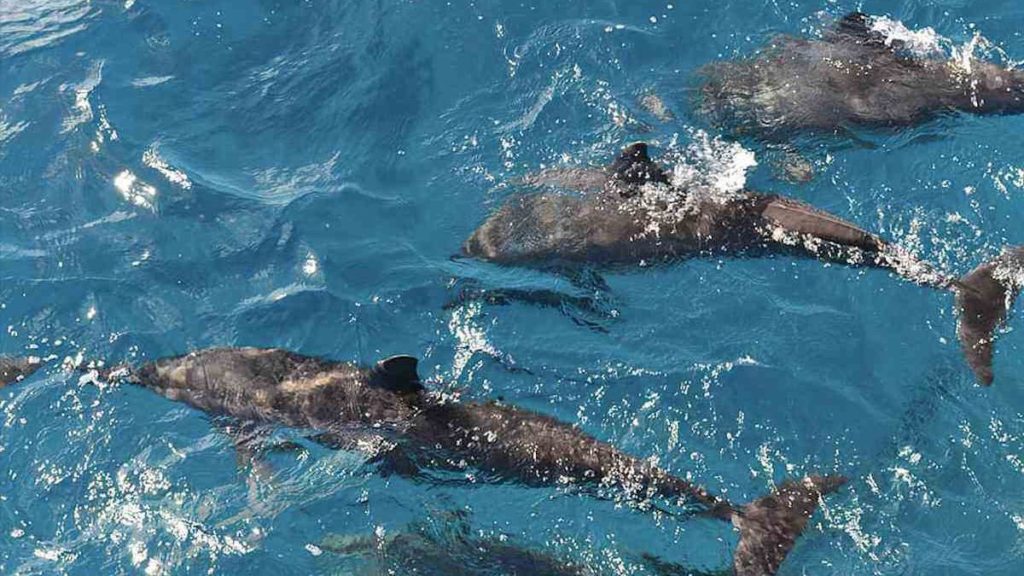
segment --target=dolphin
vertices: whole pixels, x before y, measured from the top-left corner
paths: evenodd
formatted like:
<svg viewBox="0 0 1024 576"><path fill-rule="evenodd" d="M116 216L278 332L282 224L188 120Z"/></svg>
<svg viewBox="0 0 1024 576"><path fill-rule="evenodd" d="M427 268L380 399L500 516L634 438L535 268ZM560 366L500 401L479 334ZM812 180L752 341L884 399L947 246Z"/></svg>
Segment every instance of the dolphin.
<svg viewBox="0 0 1024 576"><path fill-rule="evenodd" d="M1024 247L1009 248L962 278L952 278L892 245L884 239L838 217L791 198L749 191L727 194L701 188L679 189L671 184L669 174L650 158L647 144L635 142L626 149L606 168L554 168L526 178L527 183L545 188L539 192L514 196L490 215L462 245L461 255L495 263L572 271L582 268L647 266L697 257L788 255L814 258L829 262L886 269L916 283L954 293L958 315L958 336L967 361L979 382L987 386L994 381L992 366L994 332L1006 319L1009 308L1024 284Z"/></svg>
<svg viewBox="0 0 1024 576"><path fill-rule="evenodd" d="M682 507L687 512L732 523L740 536L731 567L737 576L774 575L823 498L847 482L840 475L813 475L779 484L770 494L745 505L736 505L641 458L631 456L573 426L550 417L498 402L458 402L427 391L417 373L417 358L395 355L371 367L298 354L284 349L212 348L149 362L135 368L122 366L95 372L92 377L132 383L221 419L226 418L255 427L282 426L313 431L312 440L338 450L375 445L372 460L391 467L384 470L417 477L422 470L476 471L483 480L512 482L535 487L573 486L593 498L611 495L641 507L655 499Z"/></svg>
<svg viewBox="0 0 1024 576"><path fill-rule="evenodd" d="M463 510L432 513L428 522L417 521L401 529L381 534L348 535L332 534L320 541L317 547L341 557L362 561L364 570L355 570L355 574L458 574L462 576L491 576L497 574L508 576L599 576L606 572L582 563L572 562L552 554L546 550L527 547L504 536L485 536L474 533ZM440 516L441 522L436 522L434 516Z"/></svg>
<svg viewBox="0 0 1024 576"><path fill-rule="evenodd" d="M505 534L485 535L474 530L464 510L441 510L430 514L426 521L416 521L398 530L369 534L329 534L317 544L320 549L346 559L355 560L366 570L353 570L358 575L426 574L437 575L458 574L462 576L537 576L597 576L622 574L622 566L614 563L571 560L546 548L529 547ZM708 572L669 562L651 553L638 554L620 553L627 566L647 568L651 574L662 576L725 576L723 571Z"/></svg>
<svg viewBox="0 0 1024 576"><path fill-rule="evenodd" d="M873 18L856 11L842 18L819 38L777 37L758 53L748 58L710 63L697 72L696 112L716 125L769 140L784 139L795 133L840 133L852 128L899 128L918 124L951 112L994 115L1024 113L1024 70L1007 69L993 63L971 58L963 61L910 54L903 42L888 38L873 28Z"/></svg>

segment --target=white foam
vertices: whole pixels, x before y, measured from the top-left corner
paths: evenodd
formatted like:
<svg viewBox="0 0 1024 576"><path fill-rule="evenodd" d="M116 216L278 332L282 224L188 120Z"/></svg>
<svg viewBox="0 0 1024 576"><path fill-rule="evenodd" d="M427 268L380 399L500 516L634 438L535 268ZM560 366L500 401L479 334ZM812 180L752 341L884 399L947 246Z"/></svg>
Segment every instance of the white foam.
<svg viewBox="0 0 1024 576"><path fill-rule="evenodd" d="M745 189L748 171L758 165L755 153L745 148L741 144L724 140L718 137L712 137L703 130L690 131L690 142L682 151L669 154L677 157L670 178L672 185L677 188L690 189L704 188L725 196L730 196Z"/></svg>
<svg viewBox="0 0 1024 576"><path fill-rule="evenodd" d="M131 81L131 85L134 87L141 88L150 87L165 83L173 79L174 75L169 75L167 76L151 76L139 78Z"/></svg>
<svg viewBox="0 0 1024 576"><path fill-rule="evenodd" d="M171 167L159 154L158 150L154 147L151 147L144 152L142 158L142 162L147 166L157 171L173 184L187 190L192 188L192 183L187 174L180 170Z"/></svg>
<svg viewBox="0 0 1024 576"><path fill-rule="evenodd" d="M69 116L65 118L62 127L62 133L68 133L82 124L93 120L94 114L89 98L92 92L102 82L102 72L104 61L100 60L93 65L83 81L77 84L69 86L62 86L62 91L73 87L75 95L75 104Z"/></svg>
<svg viewBox="0 0 1024 576"><path fill-rule="evenodd" d="M113 182L114 187L123 198L128 201L137 206L151 210L155 210L155 204L157 196L157 190L152 186L138 179L136 175L129 170L125 169L116 175Z"/></svg>
<svg viewBox="0 0 1024 576"><path fill-rule="evenodd" d="M884 36L886 45L890 46L895 42L901 42L904 49L918 56L926 56L945 55L946 51L945 47L951 43L948 39L939 34L931 27L913 30L909 28L899 20L893 20L885 16L873 18L871 30Z"/></svg>
<svg viewBox="0 0 1024 576"><path fill-rule="evenodd" d="M677 222L699 211L702 205L708 202L723 204L738 197L746 187L748 170L757 165L755 154L738 143L709 136L704 130L690 130L688 144L680 150L674 137L661 164L673 166L669 175L670 185L658 184L646 184L643 193L637 195L624 205L631 209L640 209L650 216L645 233L657 236L663 224Z"/></svg>

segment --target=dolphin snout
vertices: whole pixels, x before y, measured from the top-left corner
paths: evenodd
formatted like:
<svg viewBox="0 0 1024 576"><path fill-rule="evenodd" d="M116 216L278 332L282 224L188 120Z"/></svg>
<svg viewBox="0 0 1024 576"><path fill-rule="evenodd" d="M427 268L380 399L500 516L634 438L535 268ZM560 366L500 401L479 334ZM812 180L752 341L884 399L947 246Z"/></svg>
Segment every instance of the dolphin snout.
<svg viewBox="0 0 1024 576"><path fill-rule="evenodd" d="M486 223L471 234L463 244L461 248L462 255L485 260L492 260L497 256L497 251L492 243L486 239Z"/></svg>

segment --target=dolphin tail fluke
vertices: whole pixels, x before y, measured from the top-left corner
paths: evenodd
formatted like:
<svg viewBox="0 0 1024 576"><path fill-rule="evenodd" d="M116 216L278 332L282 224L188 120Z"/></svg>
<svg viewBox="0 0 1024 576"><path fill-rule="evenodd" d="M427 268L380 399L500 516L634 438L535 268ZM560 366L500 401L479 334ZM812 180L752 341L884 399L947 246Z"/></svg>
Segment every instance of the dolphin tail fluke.
<svg viewBox="0 0 1024 576"><path fill-rule="evenodd" d="M787 481L780 485L769 495L755 501L734 512L730 520L740 533L740 540L734 555L733 569L736 576L771 576L775 574L801 534L824 496L835 491L847 481L844 476L832 475L828 476L809 476L799 480Z"/></svg>
<svg viewBox="0 0 1024 576"><path fill-rule="evenodd" d="M0 356L0 388L19 381L29 376L39 369L42 365L40 360L33 358L25 358Z"/></svg>
<svg viewBox="0 0 1024 576"><path fill-rule="evenodd" d="M956 283L956 307L959 315L957 333L968 363L979 382L986 386L991 384L994 378L992 369L994 332L1005 320L1009 310L1024 284L1024 245L1004 250L1001 255L979 266Z"/></svg>

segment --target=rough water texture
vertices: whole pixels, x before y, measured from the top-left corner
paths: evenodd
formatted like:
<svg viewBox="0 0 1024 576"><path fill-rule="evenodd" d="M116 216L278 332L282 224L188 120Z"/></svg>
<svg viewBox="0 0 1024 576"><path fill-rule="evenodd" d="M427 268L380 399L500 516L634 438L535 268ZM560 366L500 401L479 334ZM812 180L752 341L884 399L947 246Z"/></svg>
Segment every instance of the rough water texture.
<svg viewBox="0 0 1024 576"><path fill-rule="evenodd" d="M804 134L795 143L815 177L802 185L777 179L772 147L755 140L716 144L717 130L691 113L694 73L709 62L752 55L775 35L813 36L838 15L857 8L887 18L893 34L914 33L915 48L970 64L964 53L1009 65L1024 57L1020 16L1010 2L840 2L310 2L0 0L0 353L39 358L44 367L0 391L0 573L364 574L404 564L399 552L371 558L339 552L337 537L397 543L425 524L457 513L467 526L416 540L413 558L486 575L516 563L589 574L711 573L729 568L737 536L727 523L644 515L564 489L530 488L454 473L428 483L380 477L357 452L327 450L293 431L276 430L266 468L238 467L232 440L200 412L131 386L94 385L59 366L132 363L216 345L279 347L367 364L393 354L416 354L428 387L467 402L496 399L577 424L587 434L691 477L733 502L749 502L785 481L819 471L845 474L851 481L814 515L779 574L1018 574L1024 561L1024 390L1020 316L1012 313L995 352L996 386L981 390L961 359L952 299L876 272L787 259L711 260L583 280L451 259L463 239L531 173L564 165L599 166L630 141L645 140L680 159L672 175L724 194L746 187L795 197L897 240L899 247L959 277L1018 243L1024 208L1023 117L944 117L904 131L860 131L846 143ZM461 297L467 285L480 292L547 291L548 300ZM485 566L481 546L504 562Z"/></svg>

